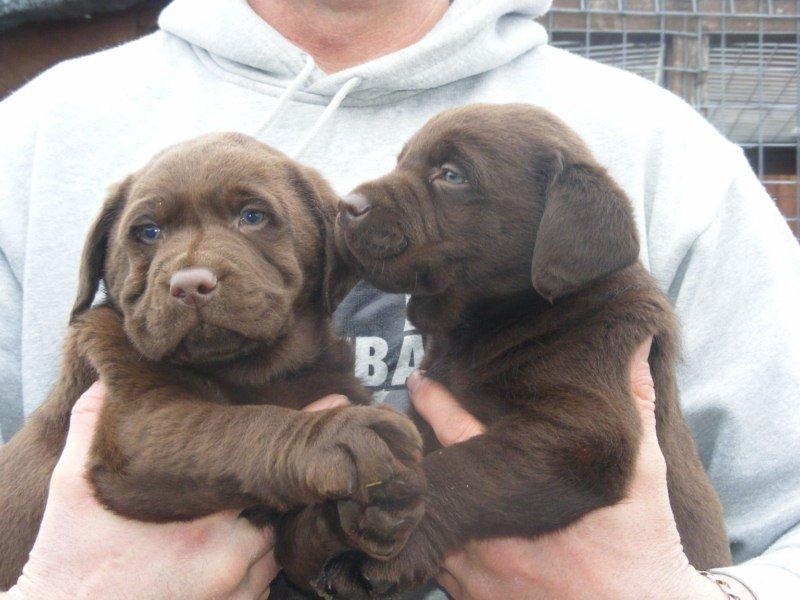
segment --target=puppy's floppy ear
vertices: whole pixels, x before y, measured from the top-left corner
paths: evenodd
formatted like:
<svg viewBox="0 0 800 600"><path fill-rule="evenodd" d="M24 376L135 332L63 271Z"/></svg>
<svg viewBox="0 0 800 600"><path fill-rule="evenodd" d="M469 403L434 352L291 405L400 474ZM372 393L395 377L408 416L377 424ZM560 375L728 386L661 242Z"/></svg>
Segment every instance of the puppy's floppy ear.
<svg viewBox="0 0 800 600"><path fill-rule="evenodd" d="M314 214L318 222L322 236L323 250L322 282L321 283L322 305L327 314L333 314L337 306L358 281L358 275L346 262L337 250L335 239L335 222L338 211L339 198L324 179L313 170L306 168L296 168L293 182L296 188Z"/></svg>
<svg viewBox="0 0 800 600"><path fill-rule="evenodd" d="M77 297L72 310L70 320L72 322L79 315L90 307L98 290L99 284L104 275L104 269L110 232L124 206L132 179L131 175L122 182L113 186L104 202L100 213L90 228L83 250L79 274Z"/></svg>
<svg viewBox="0 0 800 600"><path fill-rule="evenodd" d="M577 291L591 282L632 264L638 258L639 244L631 207L627 197L600 165L583 161L569 165L559 156L551 173L544 209L537 233L533 255L531 274L534 289L551 302L567 294Z"/></svg>

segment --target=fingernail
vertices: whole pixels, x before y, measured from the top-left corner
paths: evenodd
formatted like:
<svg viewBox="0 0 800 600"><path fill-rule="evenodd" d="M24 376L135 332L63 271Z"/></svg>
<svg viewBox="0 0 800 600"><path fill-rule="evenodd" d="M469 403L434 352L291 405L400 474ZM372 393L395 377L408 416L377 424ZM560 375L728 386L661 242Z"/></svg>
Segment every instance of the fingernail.
<svg viewBox="0 0 800 600"><path fill-rule="evenodd" d="M349 404L349 400L346 395L336 394L329 397L330 407L336 407L345 405Z"/></svg>
<svg viewBox="0 0 800 600"><path fill-rule="evenodd" d="M332 395L326 398L325 401L318 406L313 407L311 410L328 410L345 406L349 405L349 401L347 397L343 395L337 394L336 395Z"/></svg>
<svg viewBox="0 0 800 600"><path fill-rule="evenodd" d="M97 380L87 389L87 393L91 393L93 395L100 396L104 396L106 389L104 382L101 380Z"/></svg>
<svg viewBox="0 0 800 600"><path fill-rule="evenodd" d="M331 395L318 400L303 408L304 411L310 412L314 412L333 409L349 405L349 401L346 396L339 394Z"/></svg>
<svg viewBox="0 0 800 600"><path fill-rule="evenodd" d="M407 388L411 394L416 393L423 381L423 376L419 370L414 370L408 375L406 382Z"/></svg>

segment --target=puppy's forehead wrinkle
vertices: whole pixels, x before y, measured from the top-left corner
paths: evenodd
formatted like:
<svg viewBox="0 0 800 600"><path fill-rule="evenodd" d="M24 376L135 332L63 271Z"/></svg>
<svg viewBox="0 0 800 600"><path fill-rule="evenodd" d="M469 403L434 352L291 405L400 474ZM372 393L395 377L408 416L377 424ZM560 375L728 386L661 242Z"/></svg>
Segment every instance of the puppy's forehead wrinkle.
<svg viewBox="0 0 800 600"><path fill-rule="evenodd" d="M186 201L182 198L173 196L162 192L160 195L149 194L139 199L135 198L129 204L120 222L120 226L125 227L141 222L153 221L161 227L176 222L186 226L196 226L199 222L199 213L189 208L192 203Z"/></svg>
<svg viewBox="0 0 800 600"><path fill-rule="evenodd" d="M266 146L253 148L232 147L228 144L220 144L218 139L211 137L203 143L192 142L178 146L174 152L168 153L155 159L138 174L134 194L141 195L171 190L172 195L189 199L204 198L211 199L219 196L220 192L227 193L237 189L250 190L260 195L265 186L269 187L274 183L279 186L286 178L284 163L287 159L275 153L268 152Z"/></svg>

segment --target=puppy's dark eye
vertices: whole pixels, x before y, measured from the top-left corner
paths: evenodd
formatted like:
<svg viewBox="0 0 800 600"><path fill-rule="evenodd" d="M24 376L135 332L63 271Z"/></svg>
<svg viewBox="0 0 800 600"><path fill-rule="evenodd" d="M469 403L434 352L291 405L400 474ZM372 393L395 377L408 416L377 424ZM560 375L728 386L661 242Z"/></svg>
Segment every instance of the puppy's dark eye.
<svg viewBox="0 0 800 600"><path fill-rule="evenodd" d="M449 183L456 184L462 184L466 182L466 179L460 174L452 170L448 169L444 169L442 176L445 181Z"/></svg>
<svg viewBox="0 0 800 600"><path fill-rule="evenodd" d="M454 167L448 164L446 164L441 167L440 176L446 183L453 185L463 185L467 183L467 178Z"/></svg>
<svg viewBox="0 0 800 600"><path fill-rule="evenodd" d="M139 241L146 244L154 244L161 236L162 232L160 227L154 223L147 223L134 228L134 236Z"/></svg>
<svg viewBox="0 0 800 600"><path fill-rule="evenodd" d="M250 225L251 226L261 224L266 218L266 214L262 211L251 209L244 209L241 214L240 219L240 225L246 226Z"/></svg>

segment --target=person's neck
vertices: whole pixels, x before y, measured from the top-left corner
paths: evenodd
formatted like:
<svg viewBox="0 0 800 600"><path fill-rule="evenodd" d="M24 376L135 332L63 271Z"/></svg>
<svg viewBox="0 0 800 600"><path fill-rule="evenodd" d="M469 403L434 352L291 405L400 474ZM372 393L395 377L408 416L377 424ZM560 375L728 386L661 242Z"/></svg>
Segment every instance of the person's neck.
<svg viewBox="0 0 800 600"><path fill-rule="evenodd" d="M425 36L442 17L449 6L449 0L248 0L252 9L272 27L294 44L310 54L321 69L328 73L339 71L391 53L413 44Z"/></svg>

